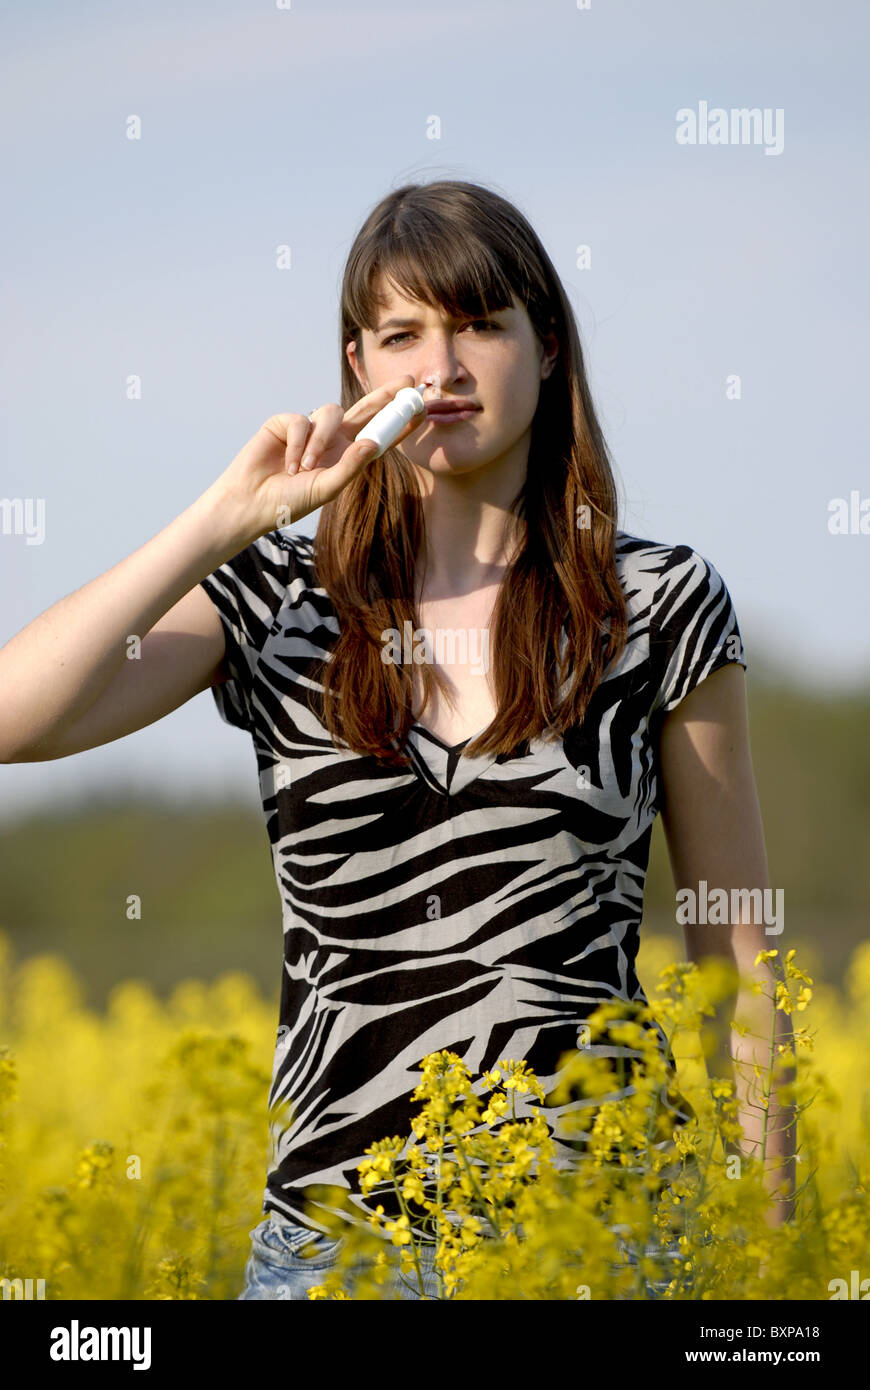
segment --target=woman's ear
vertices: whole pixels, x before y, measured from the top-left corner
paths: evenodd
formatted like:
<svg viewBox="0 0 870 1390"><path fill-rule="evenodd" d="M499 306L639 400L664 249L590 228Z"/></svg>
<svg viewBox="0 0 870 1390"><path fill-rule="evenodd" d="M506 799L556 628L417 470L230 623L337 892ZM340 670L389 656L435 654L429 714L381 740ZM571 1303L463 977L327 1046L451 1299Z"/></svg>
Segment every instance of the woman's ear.
<svg viewBox="0 0 870 1390"><path fill-rule="evenodd" d="M358 354L355 340L351 339L348 343L346 349L346 353L352 369L358 380L365 394L369 393L370 389L362 358L361 350Z"/></svg>
<svg viewBox="0 0 870 1390"><path fill-rule="evenodd" d="M542 346L541 371L541 380L546 379L552 372L559 355L559 344L556 332L552 331L545 338ZM551 317L551 325L555 321Z"/></svg>

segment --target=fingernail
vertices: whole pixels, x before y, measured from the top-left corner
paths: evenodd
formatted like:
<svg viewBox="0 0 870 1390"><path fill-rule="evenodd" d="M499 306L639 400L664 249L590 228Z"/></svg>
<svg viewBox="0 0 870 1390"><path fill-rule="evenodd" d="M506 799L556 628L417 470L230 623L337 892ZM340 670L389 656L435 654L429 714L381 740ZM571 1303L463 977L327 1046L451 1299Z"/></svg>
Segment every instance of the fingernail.
<svg viewBox="0 0 870 1390"><path fill-rule="evenodd" d="M302 456L301 467L304 469L310 469L316 463L316 457L312 452L308 452Z"/></svg>

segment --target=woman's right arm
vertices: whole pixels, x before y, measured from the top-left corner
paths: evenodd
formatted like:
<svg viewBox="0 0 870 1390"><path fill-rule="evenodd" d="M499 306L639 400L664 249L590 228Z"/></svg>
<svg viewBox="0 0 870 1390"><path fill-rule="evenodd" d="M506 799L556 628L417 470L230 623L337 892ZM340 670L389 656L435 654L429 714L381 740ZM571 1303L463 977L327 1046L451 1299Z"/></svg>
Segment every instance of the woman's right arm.
<svg viewBox="0 0 870 1390"><path fill-rule="evenodd" d="M233 509L222 504L220 494L210 489L157 535L118 564L50 607L0 649L0 761L6 763L54 760L112 741L159 719L218 679L225 649L222 625L214 605L199 585L200 580L249 544L249 538L233 529ZM139 655L135 656L134 636L140 640Z"/></svg>
<svg viewBox="0 0 870 1390"><path fill-rule="evenodd" d="M116 740L158 720L207 687L224 678L225 635L216 608L200 585L205 577L267 532L292 524L335 497L377 450L369 441L355 443L355 434L413 377L403 376L368 394L345 412L335 403L320 408L318 421L296 414L274 415L262 426L213 485L162 531L118 564L47 609L0 649L0 763L54 760ZM315 467L303 470L299 466L304 451L314 453ZM398 435L398 443L423 422L419 415Z"/></svg>

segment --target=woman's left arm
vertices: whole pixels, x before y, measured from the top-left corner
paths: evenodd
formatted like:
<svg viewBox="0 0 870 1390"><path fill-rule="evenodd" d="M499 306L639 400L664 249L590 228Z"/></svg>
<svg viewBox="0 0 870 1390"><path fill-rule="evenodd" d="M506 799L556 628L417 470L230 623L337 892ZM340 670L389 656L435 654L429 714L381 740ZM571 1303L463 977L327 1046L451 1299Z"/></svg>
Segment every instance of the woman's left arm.
<svg viewBox="0 0 870 1390"><path fill-rule="evenodd" d="M676 891L691 889L697 902L703 880L709 896L715 888L725 888L732 903L731 889L760 889L754 900L764 903L769 883L762 822L751 757L744 671L733 663L710 674L662 719L660 734L661 812ZM717 1006L718 1045L707 1069L719 1076L730 1074L735 1084L746 1154L761 1155L764 1124L756 1066L766 1081L771 1065L771 1041L793 1047L790 1018L767 997L775 993L775 981L784 979L779 936L766 933L762 913L744 907L724 925L686 924L684 930L688 959L697 963L705 956L725 958L739 974L741 982L733 996ZM795 1192L794 1105L777 1105L775 1086L770 1095L763 1155L769 1166L765 1179L769 1192ZM774 1202L767 1221L774 1226L794 1216L794 1201L790 1195ZM754 965L759 951L780 950L773 962ZM763 982L764 995L750 989L749 980ZM792 1081L793 1069L778 1076L777 1081ZM729 1027L732 1018L746 1034Z"/></svg>

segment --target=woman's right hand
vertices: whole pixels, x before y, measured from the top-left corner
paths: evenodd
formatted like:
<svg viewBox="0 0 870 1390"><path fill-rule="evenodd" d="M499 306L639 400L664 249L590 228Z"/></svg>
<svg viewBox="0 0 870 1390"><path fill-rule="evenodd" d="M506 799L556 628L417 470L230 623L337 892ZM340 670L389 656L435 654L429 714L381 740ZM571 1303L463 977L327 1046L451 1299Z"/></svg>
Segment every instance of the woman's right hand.
<svg viewBox="0 0 870 1390"><path fill-rule="evenodd" d="M373 440L354 442L355 436L403 387L414 386L414 377L404 374L364 396L346 411L333 402L311 412L313 420L304 415L287 413L271 416L237 455L215 485L239 510L239 531L253 539L296 522L334 498L371 459L378 448ZM395 441L397 445L426 420L426 411L412 417ZM302 458L310 453L314 456L313 467L301 466Z"/></svg>

